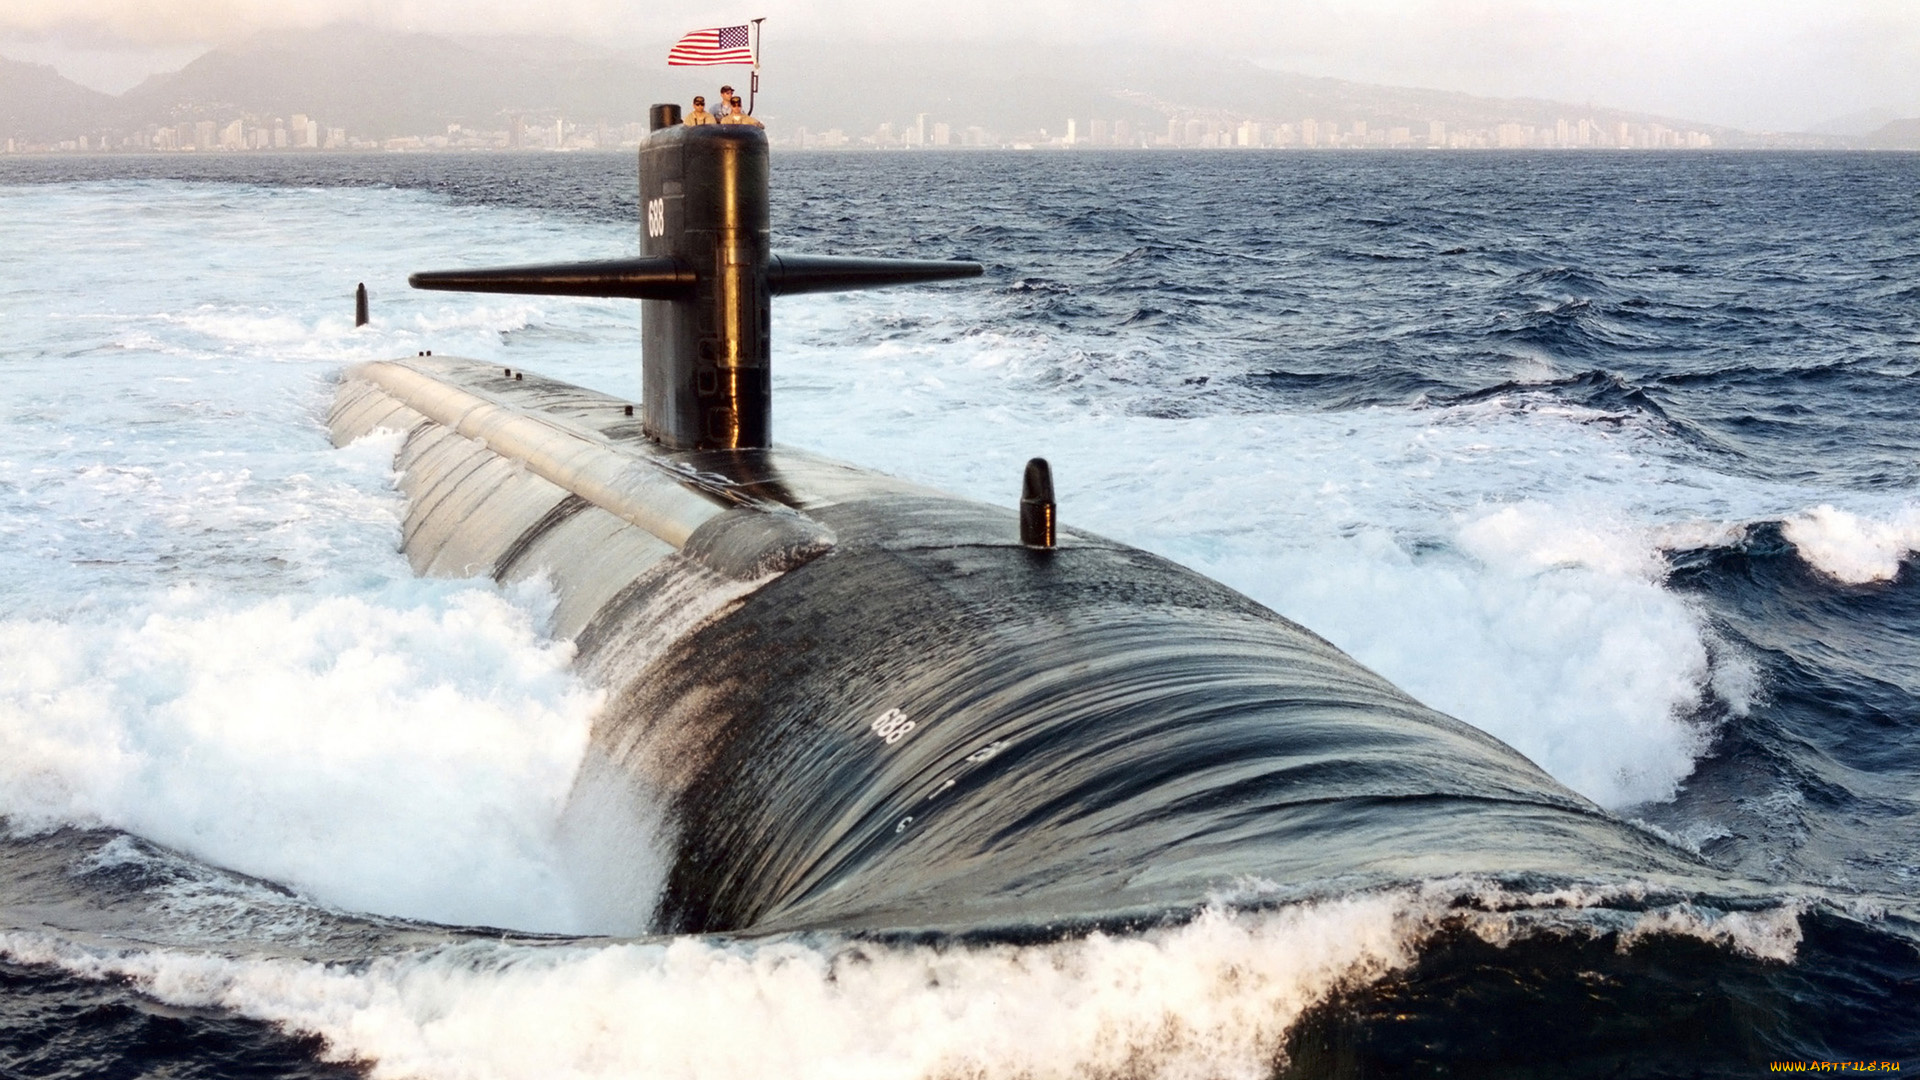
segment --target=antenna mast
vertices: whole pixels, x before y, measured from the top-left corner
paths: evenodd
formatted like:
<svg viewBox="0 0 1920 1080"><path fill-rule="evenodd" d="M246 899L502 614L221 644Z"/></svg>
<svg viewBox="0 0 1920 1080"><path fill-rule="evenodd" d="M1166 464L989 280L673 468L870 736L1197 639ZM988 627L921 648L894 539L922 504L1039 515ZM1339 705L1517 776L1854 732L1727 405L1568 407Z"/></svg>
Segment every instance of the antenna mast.
<svg viewBox="0 0 1920 1080"><path fill-rule="evenodd" d="M750 76L750 89L748 115L753 115L755 100L757 93L759 75L761 36L761 25L764 21L764 16L750 20L753 26L754 37L753 54L753 64Z"/></svg>

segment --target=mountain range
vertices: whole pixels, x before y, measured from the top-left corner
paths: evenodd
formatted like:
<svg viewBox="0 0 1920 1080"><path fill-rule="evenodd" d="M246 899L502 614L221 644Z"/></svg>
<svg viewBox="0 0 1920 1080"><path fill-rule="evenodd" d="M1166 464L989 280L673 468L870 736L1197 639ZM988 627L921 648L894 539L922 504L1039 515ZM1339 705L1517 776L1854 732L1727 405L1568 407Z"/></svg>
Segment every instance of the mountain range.
<svg viewBox="0 0 1920 1080"><path fill-rule="evenodd" d="M1707 133L1716 145L1920 146L1920 120L1896 120L1867 135L1758 136L1721 127L1595 106L1375 85L1268 70L1245 60L1156 51L1063 53L1040 46L873 45L775 40L763 49L762 94L756 114L775 126L869 132L880 124L910 125L920 113L958 129L974 125L996 132L1061 131L1067 118L1125 120L1137 131L1154 132L1179 119L1366 122L1379 128L1443 122L1457 129L1515 124L1551 126L1561 119L1657 124ZM609 48L556 38L463 37L386 31L350 23L315 30L268 32L206 53L177 72L156 75L115 97L67 81L49 67L0 59L0 137L36 141L136 132L153 126L303 114L369 139L443 132L449 124L498 130L514 115L563 116L569 121L620 124L642 120L652 101L685 101L725 80L746 86L743 68L667 69L666 38L640 49Z"/></svg>
<svg viewBox="0 0 1920 1080"><path fill-rule="evenodd" d="M67 138L97 126L102 118L111 115L116 99L64 79L53 67L0 58L0 137L35 140Z"/></svg>

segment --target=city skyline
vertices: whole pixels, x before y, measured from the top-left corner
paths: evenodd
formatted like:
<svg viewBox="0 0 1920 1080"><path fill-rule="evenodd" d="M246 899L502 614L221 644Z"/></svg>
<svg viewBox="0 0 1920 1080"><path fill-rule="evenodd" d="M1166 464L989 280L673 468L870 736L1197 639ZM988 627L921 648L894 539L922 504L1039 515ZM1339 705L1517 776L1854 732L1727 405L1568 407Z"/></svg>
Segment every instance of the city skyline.
<svg viewBox="0 0 1920 1080"><path fill-rule="evenodd" d="M1163 129L1143 130L1124 119L1066 117L1053 127L1006 134L977 124L959 124L922 112L906 125L884 120L869 132L850 134L840 127L815 130L805 125L769 129L770 140L777 147L811 150L1087 150L1416 149L1696 150L1717 148L1712 133L1694 128L1562 116L1550 125L1503 123L1489 127L1455 126L1443 120L1381 126L1362 120L1302 118L1296 122L1197 115L1188 109L1169 114ZM510 116L504 126L490 129L450 122L443 132L366 139L304 112L282 117L241 116L224 122L205 118L169 125L148 125L131 133L34 143L11 138L0 141L0 153L339 151L553 151L626 149L640 146L648 126L642 121L584 123L537 112Z"/></svg>
<svg viewBox="0 0 1920 1080"><path fill-rule="evenodd" d="M777 146L824 149L1057 148L1070 149L1575 149L1916 148L1920 141L1899 124L1868 138L1749 132L1589 103L1490 98L1273 72L1245 63L1200 70L1191 57L1164 53L1112 54L1078 69L1040 50L1002 53L1003 80L958 84L970 60L938 50L896 49L890 60L853 68L860 50L821 48L790 59L764 82L758 110ZM310 33L262 35L112 97L79 87L48 69L0 59L0 152L391 150L576 150L638 145L648 104L712 92L719 81L742 81L742 69L666 69L651 56L591 49L557 39L494 41L388 34L365 26L341 25Z"/></svg>

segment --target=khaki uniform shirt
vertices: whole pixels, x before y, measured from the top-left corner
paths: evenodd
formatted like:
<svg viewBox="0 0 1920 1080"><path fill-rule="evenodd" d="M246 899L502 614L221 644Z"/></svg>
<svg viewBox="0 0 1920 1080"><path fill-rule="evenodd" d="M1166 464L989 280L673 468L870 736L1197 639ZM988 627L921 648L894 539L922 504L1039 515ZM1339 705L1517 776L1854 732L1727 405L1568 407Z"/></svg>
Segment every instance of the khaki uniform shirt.
<svg viewBox="0 0 1920 1080"><path fill-rule="evenodd" d="M683 123L690 126L696 126L716 123L715 118L702 107L695 107L685 118Z"/></svg>

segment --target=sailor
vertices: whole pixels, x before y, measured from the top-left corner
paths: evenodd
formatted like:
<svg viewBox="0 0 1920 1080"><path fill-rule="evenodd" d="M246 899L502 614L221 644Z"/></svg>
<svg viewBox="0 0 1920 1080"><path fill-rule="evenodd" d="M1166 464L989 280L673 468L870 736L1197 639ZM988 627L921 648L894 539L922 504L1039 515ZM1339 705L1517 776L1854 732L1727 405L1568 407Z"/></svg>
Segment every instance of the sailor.
<svg viewBox="0 0 1920 1080"><path fill-rule="evenodd" d="M746 112L738 95L733 95L729 100L729 112L719 121L724 124L735 124L759 127L764 127L764 124Z"/></svg>
<svg viewBox="0 0 1920 1080"><path fill-rule="evenodd" d="M733 96L733 88L729 85L724 85L720 88L716 103L715 116L720 119L724 119L729 113L729 104Z"/></svg>
<svg viewBox="0 0 1920 1080"><path fill-rule="evenodd" d="M687 125L692 126L712 124L716 123L715 117L706 110L704 96L696 95L693 99L692 108L683 121Z"/></svg>

